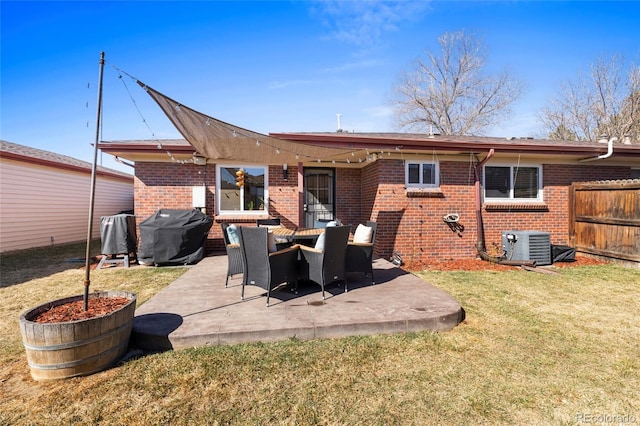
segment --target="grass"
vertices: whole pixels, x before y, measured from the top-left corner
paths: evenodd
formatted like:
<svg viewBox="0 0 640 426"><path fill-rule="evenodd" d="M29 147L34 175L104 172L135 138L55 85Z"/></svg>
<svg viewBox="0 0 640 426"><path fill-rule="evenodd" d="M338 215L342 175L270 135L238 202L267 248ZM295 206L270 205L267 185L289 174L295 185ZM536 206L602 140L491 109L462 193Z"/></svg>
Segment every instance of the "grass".
<svg viewBox="0 0 640 426"><path fill-rule="evenodd" d="M521 271L489 272L421 272L423 279L451 293L466 310L467 320L446 334L426 332L310 341L291 341L199 348L146 355L128 361L112 369L86 377L48 383L30 380L17 325L20 311L41 302L45 294L34 296L42 286L50 290L47 297L79 293L81 277L73 290L61 283L77 276L77 271L67 271L0 288L0 296L4 302L0 318L2 336L0 355L0 425L59 424L125 424L136 425L185 424L253 424L354 425L401 424L575 424L601 416L625 416L640 423L640 329L633 315L640 310L640 271L613 265L563 268L558 276ZM155 283L139 303L180 274L182 269L134 268L130 271L116 270L96 271L95 286L146 291L149 280Z"/></svg>

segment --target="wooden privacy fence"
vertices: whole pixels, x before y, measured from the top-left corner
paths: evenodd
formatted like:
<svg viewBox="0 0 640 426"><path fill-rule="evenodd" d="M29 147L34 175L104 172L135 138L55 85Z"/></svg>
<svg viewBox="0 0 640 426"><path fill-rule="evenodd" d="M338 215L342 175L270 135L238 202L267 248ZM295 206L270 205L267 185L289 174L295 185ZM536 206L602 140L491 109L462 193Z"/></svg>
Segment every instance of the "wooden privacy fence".
<svg viewBox="0 0 640 426"><path fill-rule="evenodd" d="M631 180L576 183L571 184L570 201L570 244L579 251L602 256L631 261L640 262L640 179Z"/></svg>

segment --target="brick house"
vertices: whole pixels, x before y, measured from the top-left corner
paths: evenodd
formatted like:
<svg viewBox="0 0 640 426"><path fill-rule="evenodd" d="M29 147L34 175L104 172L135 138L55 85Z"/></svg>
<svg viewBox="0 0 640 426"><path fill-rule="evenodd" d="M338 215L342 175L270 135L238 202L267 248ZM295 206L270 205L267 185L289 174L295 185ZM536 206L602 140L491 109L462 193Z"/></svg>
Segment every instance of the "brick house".
<svg viewBox="0 0 640 426"><path fill-rule="evenodd" d="M569 241L569 188L572 182L640 178L640 146L622 143L581 143L519 138L499 138L390 133L386 134L337 132L333 133L273 133L267 136L223 123L214 135L193 135L176 124L187 140L113 141L100 143L99 148L104 152L135 162L134 205L138 223L161 208L202 208L218 223L223 221L252 225L258 218L277 217L288 227L313 227L316 220L337 218L346 224L356 225L371 220L379 223L375 249L378 255L387 258L397 251L408 264L451 259L474 259L478 254L477 245L483 241L487 252L499 252L503 230L536 230L550 233L551 244L566 245ZM214 225L210 231L208 248L212 251L222 251L221 227ZM236 171L244 171L245 187L236 187ZM206 121L207 131L213 117L199 116ZM217 145L213 151L208 144Z"/></svg>

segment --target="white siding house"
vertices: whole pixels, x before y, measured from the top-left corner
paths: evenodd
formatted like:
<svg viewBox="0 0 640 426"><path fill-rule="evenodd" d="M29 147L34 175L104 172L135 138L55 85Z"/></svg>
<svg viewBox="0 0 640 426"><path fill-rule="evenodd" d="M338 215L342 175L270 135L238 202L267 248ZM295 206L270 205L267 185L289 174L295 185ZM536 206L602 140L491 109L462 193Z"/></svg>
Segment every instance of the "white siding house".
<svg viewBox="0 0 640 426"><path fill-rule="evenodd" d="M86 240L91 184L91 164L74 158L0 140L0 252L4 252ZM133 175L98 166L97 173L94 211L93 238L100 238L100 217L112 215L133 209L134 180Z"/></svg>

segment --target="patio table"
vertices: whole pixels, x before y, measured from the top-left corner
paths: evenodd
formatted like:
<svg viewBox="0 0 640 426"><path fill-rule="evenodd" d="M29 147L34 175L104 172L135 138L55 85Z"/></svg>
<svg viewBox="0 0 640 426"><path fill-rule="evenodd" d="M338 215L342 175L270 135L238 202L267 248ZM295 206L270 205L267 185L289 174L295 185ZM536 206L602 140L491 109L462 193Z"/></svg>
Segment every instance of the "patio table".
<svg viewBox="0 0 640 426"><path fill-rule="evenodd" d="M309 245L314 244L317 239L322 232L324 232L325 228L304 228L290 229L283 227L278 228L273 228L273 232L275 236L281 238L285 238L293 242L298 242L302 244Z"/></svg>

